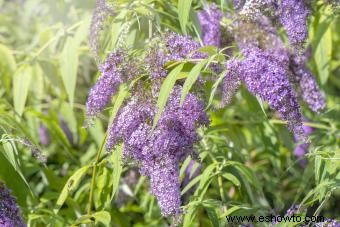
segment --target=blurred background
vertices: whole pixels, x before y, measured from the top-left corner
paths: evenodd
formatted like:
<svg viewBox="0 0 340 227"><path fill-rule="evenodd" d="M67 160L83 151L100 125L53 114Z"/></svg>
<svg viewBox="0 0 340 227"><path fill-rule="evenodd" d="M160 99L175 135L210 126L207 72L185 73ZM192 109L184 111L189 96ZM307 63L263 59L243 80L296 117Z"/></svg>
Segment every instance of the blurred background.
<svg viewBox="0 0 340 227"><path fill-rule="evenodd" d="M88 91L99 76L96 62L89 48L89 29L95 0L0 0L0 178L16 196L26 222L31 226L65 226L89 223L106 226L168 226L171 220L161 217L157 202L149 192L147 182L129 162L121 166L120 155L105 153L97 167L93 212L87 215L91 182L91 172L97 151L102 144L109 119L109 110L99 117L92 127L85 128L85 104ZM262 105L243 88L231 105L217 111L209 111L212 122L211 127L203 133L201 143L197 145L203 165L186 160L180 170L183 181L183 197L187 211L184 222L186 226L219 226L226 225L224 218L226 214L283 214L293 204L302 204L308 215L319 214L331 218L340 218L340 149L340 74L340 36L338 12L315 0L309 24L310 32L310 42L313 52L309 65L327 98L327 110L318 116L304 108L303 112L313 130L308 156L294 156L294 150L297 145L283 123L272 114L265 113ZM104 31L109 33L103 47L104 57L112 48L112 40L120 30L116 19L111 19ZM179 25L173 10L168 11L176 18L171 21L164 19L164 27L179 31ZM142 6L137 12L142 20L147 14ZM141 36L136 29L132 39L136 44ZM166 10L166 6L162 12L154 12L160 19ZM203 6L201 1L193 1L196 8ZM129 1L117 1L127 5ZM146 5L151 1L140 1ZM167 1L171 5L177 1Z"/></svg>

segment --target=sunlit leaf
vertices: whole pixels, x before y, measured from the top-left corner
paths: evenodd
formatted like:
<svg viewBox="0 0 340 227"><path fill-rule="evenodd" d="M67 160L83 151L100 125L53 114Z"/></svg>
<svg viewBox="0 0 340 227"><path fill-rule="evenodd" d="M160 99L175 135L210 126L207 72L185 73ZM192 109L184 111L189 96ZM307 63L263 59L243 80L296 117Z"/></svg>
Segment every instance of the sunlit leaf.
<svg viewBox="0 0 340 227"><path fill-rule="evenodd" d="M183 33L186 33L186 28L189 18L190 10L192 2L192 0L178 0L178 10L180 25Z"/></svg>
<svg viewBox="0 0 340 227"><path fill-rule="evenodd" d="M73 36L67 37L64 47L59 59L60 63L61 76L67 93L69 98L70 104L73 105L74 101L74 95L77 77L78 68L79 60L79 48L83 40L87 37L89 25L89 18L86 18Z"/></svg>
<svg viewBox="0 0 340 227"><path fill-rule="evenodd" d="M13 92L14 106L15 110L20 117L24 111L24 109L26 102L31 81L33 72L32 67L28 65L22 65L15 73L13 77Z"/></svg>
<svg viewBox="0 0 340 227"><path fill-rule="evenodd" d="M157 112L154 118L153 124L153 128L155 128L166 105L167 101L172 89L174 86L178 75L181 71L184 65L184 62L173 69L168 75L164 81L160 89L160 91L157 102Z"/></svg>
<svg viewBox="0 0 340 227"><path fill-rule="evenodd" d="M62 206L67 198L78 186L81 180L84 176L87 171L90 167L89 165L82 167L76 171L74 173L67 181L60 194L58 199L56 203L56 207L53 210L56 215Z"/></svg>
<svg viewBox="0 0 340 227"><path fill-rule="evenodd" d="M182 91L180 103L180 105L182 105L186 97L186 96L189 92L191 88L198 78L202 69L207 62L207 60L203 60L194 66L193 68L190 72L183 86Z"/></svg>

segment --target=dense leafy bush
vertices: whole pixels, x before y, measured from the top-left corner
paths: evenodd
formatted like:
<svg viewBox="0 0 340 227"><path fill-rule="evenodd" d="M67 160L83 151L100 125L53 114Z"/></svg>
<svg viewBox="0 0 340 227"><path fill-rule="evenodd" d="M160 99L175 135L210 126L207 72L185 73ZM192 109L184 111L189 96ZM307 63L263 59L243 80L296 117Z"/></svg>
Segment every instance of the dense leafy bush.
<svg viewBox="0 0 340 227"><path fill-rule="evenodd" d="M57 1L53 0L0 0L0 194L0 226L22 225L22 219L29 226L76 226L80 225L111 226L237 226L243 223L229 223L225 216L260 215L318 215L333 219L340 219L340 148L340 129L339 28L339 5L337 1L269 0L208 1L108 0ZM253 223L257 226L295 226L299 223ZM340 223L335 220L317 224L321 226L336 226Z"/></svg>

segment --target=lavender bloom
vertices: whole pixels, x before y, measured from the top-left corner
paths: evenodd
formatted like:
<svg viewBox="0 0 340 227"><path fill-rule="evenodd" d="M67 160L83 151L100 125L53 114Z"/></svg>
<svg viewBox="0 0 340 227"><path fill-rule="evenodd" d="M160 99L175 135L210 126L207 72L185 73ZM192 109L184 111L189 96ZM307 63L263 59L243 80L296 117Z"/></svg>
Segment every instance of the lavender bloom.
<svg viewBox="0 0 340 227"><path fill-rule="evenodd" d="M171 61L177 61L185 59L190 57L199 59L206 58L206 54L196 51L201 47L199 43L195 41L189 36L182 36L172 32L164 34L163 40L165 41L160 41L151 48L150 49L144 60L146 65L146 69L149 73L152 79L154 80L158 78L162 78L167 76L168 72L164 67L165 63Z"/></svg>
<svg viewBox="0 0 340 227"><path fill-rule="evenodd" d="M167 71L164 67L165 64L167 60L167 57L165 51L162 49L156 48L152 48L147 55L144 61L146 64L146 69L153 80L154 79L159 78L166 77L168 72Z"/></svg>
<svg viewBox="0 0 340 227"><path fill-rule="evenodd" d="M218 47L220 47L221 43L221 33L220 22L223 16L222 12L217 8L216 4L213 3L208 7L198 13L198 16L199 22L202 28L203 40L204 45L212 45Z"/></svg>
<svg viewBox="0 0 340 227"><path fill-rule="evenodd" d="M243 6L245 2L245 0L235 0L233 1L234 7L234 9L238 11L238 10L242 9Z"/></svg>
<svg viewBox="0 0 340 227"><path fill-rule="evenodd" d="M257 48L252 48L244 50L245 58L238 70L240 79L244 82L250 92L268 102L269 106L273 109L279 112L282 119L288 121L288 129L294 133L298 138L303 137L302 118L296 95L288 79L286 68L282 64L274 55Z"/></svg>
<svg viewBox="0 0 340 227"><path fill-rule="evenodd" d="M298 205L294 205L290 207L286 212L284 216L284 217L288 217L293 215L298 214L300 206ZM272 220L271 226L275 226L276 225L281 223L276 220L282 216L278 215L274 220Z"/></svg>
<svg viewBox="0 0 340 227"><path fill-rule="evenodd" d="M150 179L151 191L156 197L158 201L163 216L178 216L180 213L180 209L181 202L180 193L179 170L179 164L177 159L169 154L165 154L167 155L162 155L162 159L150 163L154 164L149 174ZM144 163L144 167L145 166L150 164Z"/></svg>
<svg viewBox="0 0 340 227"><path fill-rule="evenodd" d="M133 132L138 128L140 124L147 120L151 121L154 114L154 111L150 103L139 104L137 99L133 99L124 107L120 110L110 129L106 145L106 148L109 152L119 141L127 141ZM129 154L126 155L129 156Z"/></svg>
<svg viewBox="0 0 340 227"><path fill-rule="evenodd" d="M198 125L208 124L208 119L205 113L203 104L192 94L188 94L182 106L179 106L181 91L181 87L175 87L170 96L164 111L154 131L151 130L152 128L151 124L155 110L154 106L147 102L140 102L140 100L132 100L122 109L111 127L109 137L107 143L107 148L110 149L120 141L124 142L124 157L132 157L140 166L140 173L149 177L150 181L151 191L156 197L159 203L163 216L176 215L180 214L180 195L179 166L181 161L194 152L193 144L198 140L196 129Z"/></svg>
<svg viewBox="0 0 340 227"><path fill-rule="evenodd" d="M297 57L298 56L294 56L292 57L291 66L294 76L294 80L298 83L302 96L303 100L307 103L310 109L318 113L325 108L326 105L324 96L323 95L320 90L315 78L310 71L306 66L307 56Z"/></svg>
<svg viewBox="0 0 340 227"><path fill-rule="evenodd" d="M97 82L90 90L86 104L87 114L90 117L94 117L103 110L105 106L109 103L112 97L116 92L119 86L123 81L122 74L122 70L120 67L124 59L123 53L121 51L117 51L110 54L104 64L100 66L100 70L102 75Z"/></svg>
<svg viewBox="0 0 340 227"><path fill-rule="evenodd" d="M19 209L17 205L16 200L14 197L12 197L10 192L2 182L0 182L0 226L3 227L15 227L13 226L20 227L25 227L26 225L24 222Z"/></svg>
<svg viewBox="0 0 340 227"><path fill-rule="evenodd" d="M308 36L307 23L307 19L309 12L305 5L303 0L283 0L278 4L277 8L279 20L285 29L287 33L289 41L292 45L298 47L305 42Z"/></svg>
<svg viewBox="0 0 340 227"><path fill-rule="evenodd" d="M198 42L194 41L191 37L179 35L175 33L170 33L165 37L166 41L166 45L168 52L168 61L180 60L184 59L188 57L197 58L204 58L207 56L204 54L196 51L201 47Z"/></svg>
<svg viewBox="0 0 340 227"><path fill-rule="evenodd" d="M240 66L241 62L237 60L229 60L226 65L227 70L228 70L223 80L223 85L222 102L222 106L229 104L232 98L238 90L240 86L240 79L238 73L238 69Z"/></svg>
<svg viewBox="0 0 340 227"><path fill-rule="evenodd" d="M96 5L92 15L92 18L90 28L90 47L94 54L96 58L98 58L99 46L99 34L100 30L102 30L104 22L108 16L113 15L114 15L114 13L111 8L107 5L106 0L96 0Z"/></svg>
<svg viewBox="0 0 340 227"><path fill-rule="evenodd" d="M243 6L242 10L240 11L240 15L241 15L247 19L254 20L255 20L263 14L261 13L267 9L267 8L273 4L273 0L247 0Z"/></svg>
<svg viewBox="0 0 340 227"><path fill-rule="evenodd" d="M301 76L301 79L299 84L301 89L303 99L309 106L313 111L318 113L319 112L324 109L326 105L325 100L323 95L320 91L316 81L315 79L309 70L305 67L300 69L301 70L294 72Z"/></svg>
<svg viewBox="0 0 340 227"><path fill-rule="evenodd" d="M44 124L40 123L38 131L40 142L42 145L47 146L50 144L51 140L49 135L48 130L46 126Z"/></svg>
<svg viewBox="0 0 340 227"><path fill-rule="evenodd" d="M334 219L326 219L326 221L325 222L317 223L314 225L317 227L340 227L340 222Z"/></svg>

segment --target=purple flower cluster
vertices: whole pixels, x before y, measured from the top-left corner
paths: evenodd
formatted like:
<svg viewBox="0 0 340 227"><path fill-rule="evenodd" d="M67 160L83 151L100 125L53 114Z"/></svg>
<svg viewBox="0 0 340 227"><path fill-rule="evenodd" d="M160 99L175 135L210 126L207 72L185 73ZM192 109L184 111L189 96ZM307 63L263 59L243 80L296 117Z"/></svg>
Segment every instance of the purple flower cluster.
<svg viewBox="0 0 340 227"><path fill-rule="evenodd" d="M277 29L272 25L272 21L267 17L263 15L257 15L256 18L249 20L238 18L234 21L233 26L232 33L238 46L245 58L244 60L238 60L232 59L227 62L226 66L227 72L223 82L223 91L222 104L228 104L240 85L240 81L245 83L249 91L258 96L269 103L270 107L280 113L281 118L288 121L288 127L297 136L304 139L300 109L295 90L293 85L297 85L299 93L312 110L319 113L325 106L325 100L313 76L306 66L307 56L303 56L299 54L292 53L284 44L277 33ZM268 5L273 5L274 1L249 1L245 2L242 11L246 8L253 9L254 7L260 10L262 6Z"/></svg>
<svg viewBox="0 0 340 227"><path fill-rule="evenodd" d="M95 85L90 89L88 97L86 104L87 114L88 117L94 117L103 110L105 106L109 103L112 97L116 92L119 86L123 81L123 69L122 64L124 60L124 55L123 51L119 50L110 54L104 63L100 66L100 70L102 75L97 81Z"/></svg>
<svg viewBox="0 0 340 227"><path fill-rule="evenodd" d="M108 16L113 15L114 15L114 13L111 8L107 5L106 0L96 0L96 4L92 17L90 28L90 46L96 58L98 57L99 47L99 34L100 30L102 30L104 22Z"/></svg>
<svg viewBox="0 0 340 227"><path fill-rule="evenodd" d="M203 37L203 41L204 45L213 45L219 47L220 47L221 43L221 29L220 22L223 16L222 12L219 10L215 4L211 4L211 5L198 13L198 17L200 25L201 25Z"/></svg>
<svg viewBox="0 0 340 227"><path fill-rule="evenodd" d="M277 12L279 19L280 23L282 24L286 31L290 44L294 46L298 46L304 43L308 36L307 23L307 19L309 12L305 5L303 0L281 0L278 4L277 8Z"/></svg>
<svg viewBox="0 0 340 227"><path fill-rule="evenodd" d="M323 222L316 223L315 222L313 226L320 227L340 227L340 222L334 219L327 219ZM287 217L295 215L300 213L304 213L307 211L305 210L301 210L301 207L298 205L294 205L287 210L284 216L285 217ZM273 221L271 224L271 226L281 225L283 223L281 222ZM308 224L302 224L298 226L304 227L311 226ZM278 217L280 216L275 216Z"/></svg>
<svg viewBox="0 0 340 227"><path fill-rule="evenodd" d="M340 221L338 221L334 219L327 219L323 222L317 223L314 225L317 227L340 227Z"/></svg>
<svg viewBox="0 0 340 227"><path fill-rule="evenodd" d="M187 58L202 59L207 57L203 53L196 51L201 47L199 43L188 36L184 36L171 32L169 32L164 35L163 40L149 49L147 54L144 60L146 66L146 70L150 75L152 79L163 78L167 76L168 71L164 68L165 62L175 61L179 61Z"/></svg>
<svg viewBox="0 0 340 227"><path fill-rule="evenodd" d="M266 11L273 3L275 1L271 0L247 0L244 4L241 11L240 10L240 15L244 17L245 19L250 20L255 20L262 15L262 12Z"/></svg>
<svg viewBox="0 0 340 227"><path fill-rule="evenodd" d="M284 216L284 217L288 217L293 215L298 214L300 207L299 205L294 205L290 207L286 212ZM280 218L278 217L282 217L279 215L278 214L274 220L273 220L271 224L273 224L270 226L274 226L279 224L281 223L276 220Z"/></svg>
<svg viewBox="0 0 340 227"><path fill-rule="evenodd" d="M239 10L243 7L245 0L235 0L233 1L234 7L235 10Z"/></svg>
<svg viewBox="0 0 340 227"><path fill-rule="evenodd" d="M302 122L302 118L296 94L289 81L286 69L280 60L277 59L275 55L257 48L250 48L243 50L246 59L242 60L233 60L230 64L231 70L229 74L233 75L234 74L238 76L242 82L244 82L250 92L268 102L269 106L280 113L280 117L288 122L288 127L298 138L303 137ZM223 92L227 94L234 88L226 87L224 88L228 91ZM227 77L225 83L230 84L230 78Z"/></svg>
<svg viewBox="0 0 340 227"><path fill-rule="evenodd" d="M16 200L14 197L12 197L10 192L2 182L0 182L0 226L3 227L15 227L13 226L20 227L25 227L26 225L24 222L19 209L17 205Z"/></svg>
<svg viewBox="0 0 340 227"><path fill-rule="evenodd" d="M107 149L111 150L121 140L124 144L123 156L133 158L140 166L140 173L150 178L151 192L157 197L163 216L179 215L181 202L180 197L179 166L181 161L194 152L193 144L199 140L195 129L199 126L208 124L208 119L204 111L204 107L197 97L189 93L184 102L183 106L179 105L181 91L181 87L176 86L170 96L165 109L155 129L152 131L152 121L155 111L155 107L149 103L145 102L141 102L134 99L121 110L111 127L107 144Z"/></svg>
<svg viewBox="0 0 340 227"><path fill-rule="evenodd" d="M303 99L308 105L311 110L318 113L325 108L326 105L324 96L323 95L320 90L315 78L310 71L306 66L307 57L305 56L293 56L291 62L291 66L294 77L295 82L298 84Z"/></svg>
<svg viewBox="0 0 340 227"><path fill-rule="evenodd" d="M206 55L196 50L201 47L199 43L198 42L193 40L192 37L179 35L175 33L170 33L165 36L166 47L168 51L168 58L167 56L168 61L182 60L189 57L201 59L206 57Z"/></svg>
<svg viewBox="0 0 340 227"><path fill-rule="evenodd" d="M239 76L239 72L238 70L240 66L240 62L237 60L233 59L228 61L226 65L226 69L228 70L223 80L223 84L222 85L223 89L222 98L222 104L223 106L230 103L232 98L238 90L241 84L241 82Z"/></svg>

